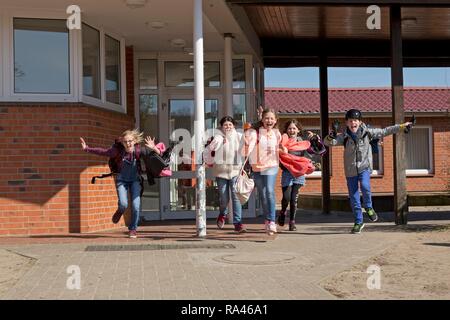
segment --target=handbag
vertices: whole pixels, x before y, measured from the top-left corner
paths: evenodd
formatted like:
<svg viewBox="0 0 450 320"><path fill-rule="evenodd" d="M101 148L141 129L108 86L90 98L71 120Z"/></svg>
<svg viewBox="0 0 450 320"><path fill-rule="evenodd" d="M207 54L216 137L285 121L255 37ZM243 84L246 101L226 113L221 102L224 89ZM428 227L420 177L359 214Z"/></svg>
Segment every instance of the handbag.
<svg viewBox="0 0 450 320"><path fill-rule="evenodd" d="M244 205L248 200L254 188L255 184L254 185L254 180L250 178L244 169L246 163L248 159L248 157L247 157L239 171L239 174L235 182L234 187L234 191L240 201L241 205Z"/></svg>

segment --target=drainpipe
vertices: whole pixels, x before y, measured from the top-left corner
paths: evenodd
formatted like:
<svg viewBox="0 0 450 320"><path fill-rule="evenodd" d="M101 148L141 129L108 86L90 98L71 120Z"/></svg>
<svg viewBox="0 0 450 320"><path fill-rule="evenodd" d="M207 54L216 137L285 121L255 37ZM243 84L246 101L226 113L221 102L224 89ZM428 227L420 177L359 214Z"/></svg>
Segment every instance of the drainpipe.
<svg viewBox="0 0 450 320"><path fill-rule="evenodd" d="M202 163L202 155L204 143L203 139L205 131L204 108L204 64L203 51L202 8L202 0L194 0L194 28L193 32L194 54L194 92L195 114L194 130L195 140L195 144L196 178L196 219L197 237L206 237L206 205L205 182L205 167Z"/></svg>

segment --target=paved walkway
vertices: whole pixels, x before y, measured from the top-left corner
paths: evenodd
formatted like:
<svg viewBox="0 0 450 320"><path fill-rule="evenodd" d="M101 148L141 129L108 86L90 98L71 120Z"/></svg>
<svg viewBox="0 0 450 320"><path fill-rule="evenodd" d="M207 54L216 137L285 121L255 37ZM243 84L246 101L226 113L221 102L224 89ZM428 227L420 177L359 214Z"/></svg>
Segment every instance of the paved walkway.
<svg viewBox="0 0 450 320"><path fill-rule="evenodd" d="M232 230L232 225L226 225L224 230L217 230L214 221L208 221L208 236L202 240L195 237L195 221L152 222L147 226L140 227L139 239L126 239L124 229L96 234L0 238L0 299L215 299L219 300L244 299L336 299L320 286L322 281L359 263L363 262L402 241L407 241L411 234L405 226L395 226L392 222L392 214L380 214L381 222L367 224L361 235L348 234L352 224L351 213L334 213L328 216L313 211L300 211L297 232L283 231L274 237L264 234L261 218L248 221L248 234L235 234ZM450 211L421 214L410 214L410 224L425 228L431 226L450 223ZM73 288L77 283L70 265L80 270L80 289ZM439 218L431 221L425 221L431 218Z"/></svg>

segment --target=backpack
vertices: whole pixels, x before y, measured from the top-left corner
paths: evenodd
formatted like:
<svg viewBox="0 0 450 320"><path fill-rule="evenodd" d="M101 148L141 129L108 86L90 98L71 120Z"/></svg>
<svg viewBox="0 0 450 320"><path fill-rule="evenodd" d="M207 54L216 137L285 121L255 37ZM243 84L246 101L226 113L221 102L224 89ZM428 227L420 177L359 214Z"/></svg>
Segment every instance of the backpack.
<svg viewBox="0 0 450 320"><path fill-rule="evenodd" d="M154 179L163 176L164 170L170 170L171 158L171 154L173 149L178 142L171 142L168 148L160 155L156 152L152 152L149 156L143 157L143 161L146 169L147 179L149 185L154 185L155 183Z"/></svg>

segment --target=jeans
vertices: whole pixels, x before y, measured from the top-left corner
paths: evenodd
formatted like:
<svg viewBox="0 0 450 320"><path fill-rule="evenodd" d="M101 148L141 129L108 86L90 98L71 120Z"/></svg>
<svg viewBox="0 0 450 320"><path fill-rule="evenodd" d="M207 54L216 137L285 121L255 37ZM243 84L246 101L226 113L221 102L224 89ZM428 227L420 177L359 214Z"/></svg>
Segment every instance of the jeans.
<svg viewBox="0 0 450 320"><path fill-rule="evenodd" d="M131 194L132 210L132 214L130 223L128 227L129 230L136 230L139 220L141 202L140 195L141 190L141 186L138 173L137 164L136 160L134 158L133 161L124 160L121 171L117 178L116 185L118 197L118 204L119 210L123 213L128 207L128 192L132 193Z"/></svg>
<svg viewBox="0 0 450 320"><path fill-rule="evenodd" d="M276 203L275 194L275 184L277 176L278 167L274 167L262 172L254 172L253 177L256 187L258 191L260 201L263 211L266 216L266 220L273 221L274 223L276 214L275 211L275 201Z"/></svg>
<svg viewBox="0 0 450 320"><path fill-rule="evenodd" d="M351 207L355 218L355 223L359 224L363 222L363 218L361 206L360 195L358 186L358 182L360 183L361 191L362 191L363 201L365 208L372 208L371 190L370 183L370 170L366 170L353 177L347 177L347 183L350 200Z"/></svg>
<svg viewBox="0 0 450 320"><path fill-rule="evenodd" d="M230 191L231 189L231 194L233 214L233 224L235 225L241 223L242 215L242 206L239 199L236 194L233 186L237 178L237 176L229 180L224 178L216 177L216 181L218 186L219 194L219 205L220 215L226 216L228 212L228 205L230 198Z"/></svg>

